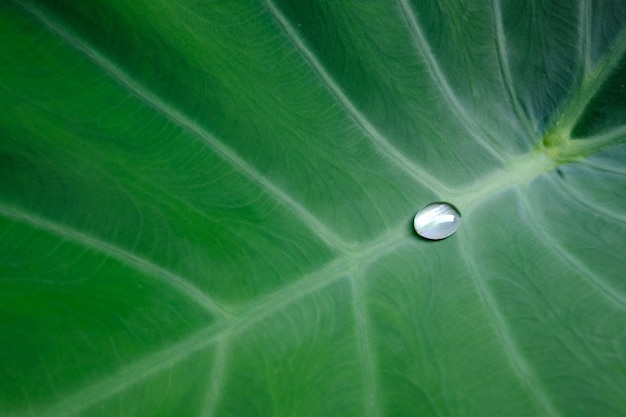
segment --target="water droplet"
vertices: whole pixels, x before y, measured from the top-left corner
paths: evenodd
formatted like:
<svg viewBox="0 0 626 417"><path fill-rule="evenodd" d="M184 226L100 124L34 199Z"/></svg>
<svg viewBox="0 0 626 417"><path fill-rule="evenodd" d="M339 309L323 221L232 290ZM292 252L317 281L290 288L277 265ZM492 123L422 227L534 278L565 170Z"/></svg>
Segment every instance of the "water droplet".
<svg viewBox="0 0 626 417"><path fill-rule="evenodd" d="M443 202L436 202L428 205L417 212L413 222L415 231L422 237L431 240L440 240L448 237L454 233L459 228L461 221L461 216L458 210L451 204Z"/></svg>

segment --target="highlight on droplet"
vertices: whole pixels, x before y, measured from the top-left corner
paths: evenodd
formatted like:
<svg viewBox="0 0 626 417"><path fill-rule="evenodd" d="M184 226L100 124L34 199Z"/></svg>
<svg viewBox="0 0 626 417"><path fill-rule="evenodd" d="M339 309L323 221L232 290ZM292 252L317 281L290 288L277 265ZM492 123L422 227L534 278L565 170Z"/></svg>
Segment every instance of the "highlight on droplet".
<svg viewBox="0 0 626 417"><path fill-rule="evenodd" d="M455 233L461 223L461 214L452 204L444 202L434 202L419 210L416 214L413 222L414 228L418 235L429 240L439 240L444 239Z"/></svg>

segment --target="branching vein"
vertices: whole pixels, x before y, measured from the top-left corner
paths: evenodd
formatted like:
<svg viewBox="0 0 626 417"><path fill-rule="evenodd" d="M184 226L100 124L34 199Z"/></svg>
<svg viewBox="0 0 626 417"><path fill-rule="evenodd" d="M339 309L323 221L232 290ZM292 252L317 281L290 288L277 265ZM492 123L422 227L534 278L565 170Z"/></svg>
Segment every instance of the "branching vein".
<svg viewBox="0 0 626 417"><path fill-rule="evenodd" d="M22 209L18 209L0 204L0 215L17 222L29 225L37 229L42 230L96 251L120 262L148 276L153 277L171 287L208 311L220 317L228 317L226 311L214 300L198 288L173 272L167 270L125 249L106 242L85 233L80 232L70 227L26 212Z"/></svg>
<svg viewBox="0 0 626 417"><path fill-rule="evenodd" d="M103 378L94 384L88 385L74 393L66 394L60 402L47 407L35 408L36 413L30 412L29 415L37 415L49 417L70 417L88 409L92 406L130 388L139 382L168 369L197 352L210 346L215 340L214 329L199 331L183 340L152 354L147 355L138 361L130 363L110 375Z"/></svg>
<svg viewBox="0 0 626 417"><path fill-rule="evenodd" d="M515 113L527 136L528 140L532 140L537 137L537 132L527 113L522 107L518 96L516 90L511 72L507 51L508 50L506 36L503 27L501 5L500 0L492 0L492 8L496 32L496 46L502 75L507 92Z"/></svg>
<svg viewBox="0 0 626 417"><path fill-rule="evenodd" d="M18 0L19 4L72 46L81 51L133 94L182 128L204 141L209 147L305 222L314 234L333 247L342 249L337 258L290 285L241 307L231 315L205 293L176 274L124 249L63 225L9 206L0 205L0 215L48 232L101 253L162 281L220 318L214 323L160 351L128 364L94 384L84 387L43 411L41 415L53 417L76 414L187 358L214 343L218 343L213 379L205 410L207 416L212 415L225 366L226 339L292 304L340 279L348 278L351 284L360 355L364 368L367 403L375 411L378 406L371 349L368 345L367 316L358 283L352 273L361 264L388 253L407 241L405 224L356 248L351 248L315 216L208 131L149 91L92 47L66 31L43 13ZM282 26L292 41L332 93L382 153L419 182L437 193L446 187L394 148L389 141L350 100L272 0L266 0L267 7ZM517 346L509 326L487 284L478 274L466 241L460 232L460 252L512 368L529 394L550 417L559 415L527 360ZM504 170L456 193L462 208L469 208L513 185L529 181L555 166L544 154L536 153L512 162ZM451 88L428 45L416 16L407 0L397 0L434 80L464 125L477 142L498 159L503 156L481 136L481 131ZM626 51L626 32L623 32L605 60L589 76L585 85L559 121L571 128L586 105ZM524 125L528 135L535 134L532 125L516 97L508 61L499 0L493 0L498 48L504 78L516 113ZM554 244L555 250L575 268L584 272L606 296L611 295L616 304L624 308L626 300L550 237L540 231L545 240ZM626 126L607 134L612 141L623 141ZM589 44L589 33L583 33L584 43ZM584 59L588 63L588 44Z"/></svg>
<svg viewBox="0 0 626 417"><path fill-rule="evenodd" d="M604 280L573 255L559 242L553 237L543 228L537 226L538 222L529 222L532 229L547 245L552 251L556 252L557 258L565 260L572 268L572 270L581 273L599 292L599 293L620 310L626 310L626 298L615 288ZM526 197L518 192L519 199L523 204L524 209L529 219L537 215L534 214Z"/></svg>
<svg viewBox="0 0 626 417"><path fill-rule="evenodd" d="M474 283L478 294L493 324L494 330L507 357L513 370L516 374L525 389L530 395L545 412L546 416L558 417L559 414L549 398L547 397L545 388L541 386L539 381L526 359L517 347L517 343L513 337L512 333L501 311L488 286L480 276L468 251L465 238L462 233L459 239L459 250L468 268L468 272Z"/></svg>
<svg viewBox="0 0 626 417"><path fill-rule="evenodd" d="M626 28L617 37L615 42L606 55L595 67L591 68L579 87L575 91L574 95L568 100L567 104L556 120L551 128L552 131L560 132L562 136L569 137L578 120L579 120L586 107L605 82L617 67L620 61L626 52Z"/></svg>
<svg viewBox="0 0 626 417"><path fill-rule="evenodd" d="M297 302L303 298L318 291L347 276L357 266L366 262L370 262L391 252L406 241L409 237L401 238L405 225L365 245L358 252L345 254L292 284L242 307L230 316L217 321L179 342L141 360L127 365L99 382L67 395L65 399L38 414L50 417L68 417L75 414L128 388L159 371L175 365L195 353L221 340L235 336L255 324Z"/></svg>
<svg viewBox="0 0 626 417"><path fill-rule="evenodd" d="M203 411L202 412L202 417L212 417L216 409L222 387L227 360L228 342L228 337L223 337L215 343L215 347L216 351L211 379Z"/></svg>
<svg viewBox="0 0 626 417"><path fill-rule="evenodd" d="M452 89L437 61L420 26L417 16L407 0L397 0L401 10L413 36L414 41L418 49L421 53L428 68L433 80L437 85L450 106L473 139L488 152L499 161L503 161L502 153L497 150L483 138L484 131L473 120L473 119Z"/></svg>
<svg viewBox="0 0 626 417"><path fill-rule="evenodd" d="M17 4L40 20L44 25L77 50L83 53L106 72L112 78L124 86L134 95L177 125L200 139L222 158L227 161L240 172L267 192L272 197L289 209L309 227L311 231L331 247L342 249L350 245L345 242L303 206L241 157L212 134L182 113L151 92L90 45L68 32L42 12L28 5L16 0Z"/></svg>
<svg viewBox="0 0 626 417"><path fill-rule="evenodd" d="M579 25L581 30L580 37L581 47L580 45L581 55L581 61L583 70L583 74L585 77L589 76L591 69L591 35L592 13L591 2L587 0L580 1L579 20Z"/></svg>
<svg viewBox="0 0 626 417"><path fill-rule="evenodd" d="M274 4L273 0L265 0L268 9L281 25L292 42L312 68L317 73L328 89L336 98L372 141L379 151L392 161L402 170L418 182L437 194L447 187L437 180L395 148L391 143L357 107L345 93L340 86L328 72L313 51L307 45L298 32L279 8Z"/></svg>
<svg viewBox="0 0 626 417"><path fill-rule="evenodd" d="M372 349L368 335L368 320L366 308L361 291L360 284L353 273L349 278L350 286L353 300L352 301L354 312L357 334L356 338L358 345L358 358L361 364L363 371L363 379L365 386L365 399L364 410L365 416L373 417L379 415L379 410L377 389L376 382L377 379L374 373L375 363L372 353Z"/></svg>
<svg viewBox="0 0 626 417"><path fill-rule="evenodd" d="M582 206L607 218L612 219L620 223L626 223L626 215L611 210L593 203L580 194L575 188L564 182L553 182L557 187L562 189L569 198Z"/></svg>

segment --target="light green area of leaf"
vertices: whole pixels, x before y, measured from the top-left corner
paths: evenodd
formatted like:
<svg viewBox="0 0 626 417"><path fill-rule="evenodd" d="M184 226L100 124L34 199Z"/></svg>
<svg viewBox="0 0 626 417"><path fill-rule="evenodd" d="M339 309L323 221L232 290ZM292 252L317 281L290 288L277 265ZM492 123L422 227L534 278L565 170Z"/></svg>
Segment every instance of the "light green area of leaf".
<svg viewBox="0 0 626 417"><path fill-rule="evenodd" d="M46 1L9 0L0 9L0 416L105 416L626 416L626 166L626 3L620 0L570 2L493 0L463 2L384 0ZM436 243L419 239L411 229L412 215L431 201L449 201L462 211L463 222L457 234Z"/></svg>

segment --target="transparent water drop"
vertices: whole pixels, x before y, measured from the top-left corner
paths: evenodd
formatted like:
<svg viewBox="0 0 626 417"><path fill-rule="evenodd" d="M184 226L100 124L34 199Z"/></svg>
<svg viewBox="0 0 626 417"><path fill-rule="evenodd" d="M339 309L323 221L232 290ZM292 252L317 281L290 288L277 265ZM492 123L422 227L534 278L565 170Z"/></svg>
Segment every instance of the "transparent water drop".
<svg viewBox="0 0 626 417"><path fill-rule="evenodd" d="M417 212L413 222L415 231L422 237L431 240L440 240L448 237L454 233L459 228L461 221L461 216L458 210L451 204L443 202L434 202L426 206Z"/></svg>

